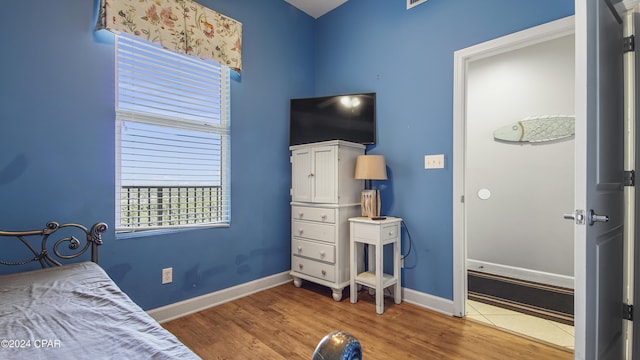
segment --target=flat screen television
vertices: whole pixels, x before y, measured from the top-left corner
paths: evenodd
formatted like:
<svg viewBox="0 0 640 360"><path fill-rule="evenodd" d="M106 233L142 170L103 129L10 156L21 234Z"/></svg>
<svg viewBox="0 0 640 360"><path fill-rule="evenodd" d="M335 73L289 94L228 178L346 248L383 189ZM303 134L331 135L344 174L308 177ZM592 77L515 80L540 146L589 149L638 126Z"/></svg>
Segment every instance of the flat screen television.
<svg viewBox="0 0 640 360"><path fill-rule="evenodd" d="M343 140L363 144L375 144L376 138L376 93L362 93L358 94L349 94L308 98L290 99L290 145L295 145L332 140Z"/></svg>

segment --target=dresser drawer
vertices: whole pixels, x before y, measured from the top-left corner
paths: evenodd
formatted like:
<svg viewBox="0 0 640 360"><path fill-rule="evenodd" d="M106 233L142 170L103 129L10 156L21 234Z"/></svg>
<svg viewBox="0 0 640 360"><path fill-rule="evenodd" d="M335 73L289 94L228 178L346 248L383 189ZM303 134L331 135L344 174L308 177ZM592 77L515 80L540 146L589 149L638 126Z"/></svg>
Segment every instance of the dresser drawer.
<svg viewBox="0 0 640 360"><path fill-rule="evenodd" d="M335 223L336 216L335 215L335 209L325 208L312 207L298 206L292 206L292 219L320 222L327 223Z"/></svg>
<svg viewBox="0 0 640 360"><path fill-rule="evenodd" d="M292 256L292 270L298 272L321 279L332 282L336 281L335 280L335 266L333 265L304 258L296 256Z"/></svg>
<svg viewBox="0 0 640 360"><path fill-rule="evenodd" d="M331 263L335 263L335 246L327 244L314 242L296 238L293 238L292 243L292 254L299 256L310 258Z"/></svg>
<svg viewBox="0 0 640 360"><path fill-rule="evenodd" d="M334 225L309 222L294 220L292 222L292 236L299 237L331 243L335 243L335 227Z"/></svg>

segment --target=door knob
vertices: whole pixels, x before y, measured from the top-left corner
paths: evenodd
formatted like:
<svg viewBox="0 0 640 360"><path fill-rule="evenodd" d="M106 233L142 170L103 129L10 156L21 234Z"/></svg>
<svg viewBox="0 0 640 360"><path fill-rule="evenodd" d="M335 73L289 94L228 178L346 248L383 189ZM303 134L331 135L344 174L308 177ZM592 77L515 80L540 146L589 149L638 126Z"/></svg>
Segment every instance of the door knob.
<svg viewBox="0 0 640 360"><path fill-rule="evenodd" d="M588 218L589 225L593 225L596 222L607 222L609 221L609 217L606 215L599 215L595 214L594 210L592 209L589 211Z"/></svg>
<svg viewBox="0 0 640 360"><path fill-rule="evenodd" d="M581 225L587 223L591 226L597 222L608 222L610 218L606 215L597 215L592 208L589 212L585 214L585 211L581 210L577 210L573 213L568 213L563 215L564 218L567 219L575 220L575 223Z"/></svg>

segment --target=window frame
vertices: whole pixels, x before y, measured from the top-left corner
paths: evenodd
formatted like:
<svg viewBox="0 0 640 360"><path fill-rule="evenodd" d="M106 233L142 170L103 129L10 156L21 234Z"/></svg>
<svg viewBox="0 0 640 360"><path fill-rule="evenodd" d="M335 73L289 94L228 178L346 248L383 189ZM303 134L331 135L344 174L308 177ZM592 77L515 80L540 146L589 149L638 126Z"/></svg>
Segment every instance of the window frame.
<svg viewBox="0 0 640 360"><path fill-rule="evenodd" d="M120 45L121 37L127 37L126 41L132 41L143 44L148 48L155 48L159 54L167 54L184 57L184 62L193 62L194 58L188 55L179 54L163 48L157 44L122 33L115 35L115 128L116 132L115 143L115 216L116 232L119 237L170 231L199 228L229 227L231 222L231 159L230 106L230 68L210 60L195 59L219 69L219 124L211 123L190 119L182 119L178 116L167 116L123 109L120 108ZM138 124L158 126L167 129L171 128L187 131L220 135L219 154L219 175L213 175L212 182L219 181L221 191L222 201L216 203L222 215L214 219L214 215L209 215L209 222L148 226L123 226L122 220L132 217L123 216L122 194L123 190L122 168L122 146L123 142L122 127L124 121ZM171 186L159 185L152 188L194 188L198 186ZM162 220L162 214L158 223L184 221L171 219L172 214L163 215L171 220ZM147 199L151 209L151 194ZM163 206L161 201L154 206ZM211 191L215 186L200 186L209 187ZM204 67L199 63L198 68ZM142 199L138 194L137 200ZM187 208L191 207L187 201ZM183 204L181 199L178 204ZM213 207L211 201L209 207Z"/></svg>

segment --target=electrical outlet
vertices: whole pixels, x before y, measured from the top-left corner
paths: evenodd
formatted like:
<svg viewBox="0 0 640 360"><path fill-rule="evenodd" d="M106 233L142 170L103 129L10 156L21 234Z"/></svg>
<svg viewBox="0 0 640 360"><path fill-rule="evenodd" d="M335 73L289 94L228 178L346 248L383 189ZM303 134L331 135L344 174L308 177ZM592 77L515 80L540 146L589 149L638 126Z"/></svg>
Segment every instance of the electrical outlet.
<svg viewBox="0 0 640 360"><path fill-rule="evenodd" d="M162 284L167 284L172 282L172 267L168 267L170 268L163 268L162 271Z"/></svg>
<svg viewBox="0 0 640 360"><path fill-rule="evenodd" d="M445 162L444 154L440 154L436 155L425 155L425 169L443 169L445 166L444 162Z"/></svg>

